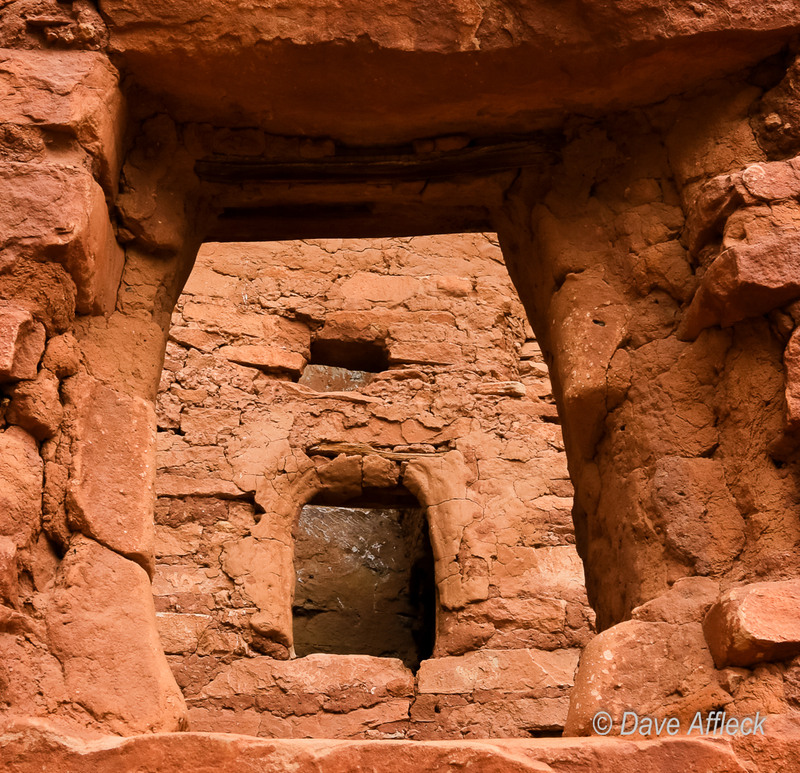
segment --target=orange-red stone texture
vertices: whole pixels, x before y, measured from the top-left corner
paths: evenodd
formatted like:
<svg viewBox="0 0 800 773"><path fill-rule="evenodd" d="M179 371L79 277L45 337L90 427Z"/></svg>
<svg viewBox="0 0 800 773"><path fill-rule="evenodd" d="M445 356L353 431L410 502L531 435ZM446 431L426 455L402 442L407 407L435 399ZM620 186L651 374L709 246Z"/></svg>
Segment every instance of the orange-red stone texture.
<svg viewBox="0 0 800 773"><path fill-rule="evenodd" d="M476 234L400 239L204 245L174 313L159 397L159 457L155 591L160 633L189 706L190 728L269 736L450 738L524 735L562 728L578 653L593 631L570 522L571 490L546 367L525 323L493 235ZM293 535L302 505L320 492L342 502L380 484L378 469L390 485L401 480L426 508L434 555L438 603L434 659L423 662L417 680L395 660L360 659L365 698L358 698L349 655L314 655L286 664L263 655L286 659L292 646ZM366 385L342 391L298 376L318 345L385 348L387 363ZM325 456L314 450L322 443L345 445ZM380 542L387 538L378 530L368 538ZM355 604L356 586L344 603Z"/></svg>
<svg viewBox="0 0 800 773"><path fill-rule="evenodd" d="M287 766L435 768L455 764L514 769L789 770L798 767L796 721L800 698L794 582L798 579L798 388L797 161L800 151L800 67L793 38L800 28L797 2L612 3L451 4L401 5L384 14L371 5L292 4L278 10L224 4L14 1L0 8L0 670L5 758L19 769L178 768L226 760L263 768L263 749ZM173 308L203 241L383 237L464 231L495 232L551 377L574 494L575 540L600 630L578 665L566 732L589 735L596 706L618 718L631 705L659 716L714 710L769 716L769 736L730 742L683 739L636 744L610 739L506 741L499 747L383 746L383 742L287 742L183 734L190 715L161 645L149 574L156 560L148 532L154 520L153 415ZM243 570L241 587L268 589L249 628L289 652L269 600L291 577L251 562L270 539L253 534L229 560ZM300 360L283 357L276 337L228 353L246 365L296 373ZM466 584L455 582L443 606L457 612ZM57 733L88 732L131 739L69 740ZM422 492L430 471L418 463L413 476ZM480 648L431 660L484 657ZM56 722L58 731L31 729L30 720ZM470 465L447 452L441 465ZM441 690L438 672L425 670L433 689Z"/></svg>

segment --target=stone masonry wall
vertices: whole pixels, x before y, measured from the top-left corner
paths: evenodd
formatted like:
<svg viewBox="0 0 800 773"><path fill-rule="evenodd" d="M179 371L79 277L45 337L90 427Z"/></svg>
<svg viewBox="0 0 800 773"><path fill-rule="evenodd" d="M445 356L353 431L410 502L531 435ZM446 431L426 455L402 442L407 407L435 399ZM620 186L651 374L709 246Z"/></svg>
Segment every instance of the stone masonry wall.
<svg viewBox="0 0 800 773"><path fill-rule="evenodd" d="M158 455L155 595L160 635L188 704L191 729L233 731L270 737L429 738L533 735L561 730L580 649L591 637L592 625L571 526L571 487L548 376L492 235L472 234L401 239L204 245L174 313L158 401ZM358 655L313 654L293 659L291 607L294 590L293 535L303 505L317 495L333 504L397 490L399 483L425 507L434 556L438 603L434 654L413 674L399 660ZM253 499L251 480L263 476ZM354 374L353 367L381 369ZM329 562L339 561L331 544Z"/></svg>
<svg viewBox="0 0 800 773"><path fill-rule="evenodd" d="M800 7L796 2L632 3L399 3L388 16L369 3L294 2L286 13L233 1L10 0L0 12L0 767L23 771L315 770L439 770L782 771L800 769L800 332ZM202 242L495 231L549 373L572 483L575 538L599 632L582 650L563 733L594 736L596 711L607 711L618 734L623 711L687 723L699 712L764 718L764 736L459 740L418 744L416 738L554 733L561 726L577 650L590 634L578 573L546 520L566 513L566 472L549 477L538 466L560 443L543 382L520 370L510 341L522 329L491 307L498 261L467 287L456 249L426 249L403 274L359 243L334 283L328 280L339 249L306 240L315 262L291 314L278 282L302 273L291 250L274 255L273 270L240 274L262 247L229 247L195 288L215 286L216 328L170 344L161 434L173 458L163 469L156 541L156 401L173 310ZM425 509L437 602L434 651L308 654L294 628L292 587L322 543L305 552L313 508L396 509ZM405 535L372 559L354 543L357 573L426 556L427 547ZM293 601L321 619L334 610L296 592ZM266 322L247 328L240 310L255 298ZM291 735L348 735L357 741L274 739ZM262 734L186 733L188 727ZM355 583L360 618L366 583Z"/></svg>

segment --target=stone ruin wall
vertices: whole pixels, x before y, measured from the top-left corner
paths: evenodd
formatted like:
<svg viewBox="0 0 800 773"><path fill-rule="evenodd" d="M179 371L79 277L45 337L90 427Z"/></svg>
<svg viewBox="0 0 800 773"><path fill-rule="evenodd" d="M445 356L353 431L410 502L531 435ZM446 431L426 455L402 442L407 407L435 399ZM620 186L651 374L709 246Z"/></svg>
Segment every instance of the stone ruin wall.
<svg viewBox="0 0 800 773"><path fill-rule="evenodd" d="M190 729L276 737L427 738L522 736L561 733L579 653L593 629L571 525L572 491L547 370L506 271L495 236L469 234L399 239L204 245L173 315L159 395L155 572L153 584L160 638L188 704ZM420 664L392 650L392 635L402 644L401 608L383 614L376 630L335 604L326 607L322 587L340 582L339 572L353 577L337 589L347 607L375 615L375 605L395 604L408 578L391 578L391 531L375 509L364 516L327 507L316 514L320 524L300 519L300 507L321 494L328 505L388 492L387 504L401 485L424 505L435 557L436 613L435 647ZM318 607L312 637L316 654L293 660L291 600L315 572L324 574L309 591ZM352 545L323 540L319 557L301 550L326 520L339 540L354 532ZM250 495L243 480L266 468L267 486ZM467 578L462 589L452 587L457 564ZM310 568L293 586L302 559ZM356 548L365 566L353 568Z"/></svg>
<svg viewBox="0 0 800 773"><path fill-rule="evenodd" d="M390 26L360 4L324 20L302 2L280 24L257 8L243 25L226 2L194 6L18 2L0 8L0 388L0 672L3 760L21 771L214 768L242 770L244 759L267 770L432 769L453 765L484 770L718 770L774 772L800 767L800 686L798 464L800 62L793 37L800 29L796 3L671 5L669 13L641 4L527 5L516 14L498 3L477 20L462 5L429 4L422 27L409 8ZM359 485L355 469L393 471L427 511L431 463L466 469L456 501L489 505L465 448L416 455L366 463L314 451L301 438L288 466L266 456L259 436L256 470L243 465L226 502L239 556L227 562L250 622L231 622L209 664L220 672L189 671L179 648L198 632L188 625L158 636L176 609L154 606L153 582L164 577L166 531L192 532L161 499L156 543L157 396L173 310L202 242L258 241L343 235L350 237L420 233L494 232L548 369L572 485L575 539L599 633L582 650L561 739L432 742L282 741L188 731L193 711L266 729L272 721L311 716L270 696L254 705L207 692L221 672L266 662L247 678L260 689L291 663L291 529L299 503L343 479ZM464 563L450 531L435 532L431 532L442 611L433 666L446 667L438 733L447 734L467 716L486 721L482 706L542 701L501 674L497 696L456 691L447 663L480 661L489 645L509 659L530 648L560 659L571 649L535 644L536 628L496 628L492 599L514 600L512 572L498 596L490 596L493 559L479 543L480 517L463 527L477 536ZM640 714L688 720L696 711L767 716L762 738L589 739L595 712L606 709L615 721L632 705ZM266 374L293 369L246 362L253 389L268 384L301 402L302 384ZM397 660L398 678L380 702L411 713L425 708ZM254 657L227 658L239 629ZM332 711L344 725L373 711L361 703L352 711ZM446 510L441 525L457 524L467 505ZM379 379L358 390L362 394L403 384ZM292 450L292 431L278 427L277 442ZM263 72L287 73L265 92ZM251 557L269 551L276 574ZM479 395L500 405L520 397ZM586 628L563 628L565 640Z"/></svg>

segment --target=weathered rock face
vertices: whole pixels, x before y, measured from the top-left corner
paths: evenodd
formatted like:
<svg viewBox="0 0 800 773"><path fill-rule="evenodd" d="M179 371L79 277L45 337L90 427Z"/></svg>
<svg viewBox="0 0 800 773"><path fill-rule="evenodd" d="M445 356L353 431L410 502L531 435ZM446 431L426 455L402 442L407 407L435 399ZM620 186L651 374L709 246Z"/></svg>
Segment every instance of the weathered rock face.
<svg viewBox="0 0 800 773"><path fill-rule="evenodd" d="M159 399L159 460L155 590L160 626L177 679L189 701L192 727L274 736L413 737L511 736L557 731L563 723L577 654L593 631L569 520L571 492L545 365L528 331L493 238L478 234L391 240L204 246L173 317ZM383 698L385 716L375 707L325 707L342 721L335 724L297 682L290 690L299 703L288 708L264 698L245 706L243 697L223 696L219 675L258 662L265 678L282 679L281 659L296 654L295 671L314 681L314 653L338 653L327 661L336 673L356 654L400 658L411 668L440 661L445 674L486 667L486 683L448 689L445 678L420 680L403 695ZM563 655L551 680L526 681L525 669L549 675L554 654ZM266 336L272 344L268 358L255 351ZM464 653L488 653L479 667ZM498 666L508 649L521 657Z"/></svg>
<svg viewBox="0 0 800 773"><path fill-rule="evenodd" d="M371 3L353 0L346 6L308 2L286 3L276 15L271 8L213 0L173 2L167 7L153 0L105 0L102 13L109 26L110 48L143 86L160 95L181 118L231 127L233 114L244 128L271 124L275 134L331 137L352 145L400 144L441 135L504 135L560 126L565 112L583 114L655 101L752 64L774 53L800 26L799 10L791 0L756 6L741 0L720 0L695 8L677 2L656 6L641 2L609 3L597 0L557 6L543 0L517 5L499 0L478 4L463 0L418 4L399 1L389 14L377 14ZM263 80L264 72L293 73L291 78L280 77Z"/></svg>
<svg viewBox="0 0 800 773"><path fill-rule="evenodd" d="M433 770L464 769L481 773L580 773L587 770L614 770L623 773L671 773L677 769L702 771L706 773L747 773L757 761L759 773L778 773L797 761L797 732L779 725L772 728L757 742L736 742L681 737L647 741L623 739L571 739L463 741L459 743L392 741L379 743L320 740L270 740L230 735L195 733L169 734L94 740L62 734L38 723L16 724L3 739L0 759L22 773L37 773L46 765L70 773L100 770L122 773L136 767L143 771L180 770L281 773L288 765L300 773L324 770L339 773L355 770L377 770L399 773L409 770Z"/></svg>
<svg viewBox="0 0 800 773"><path fill-rule="evenodd" d="M796 2L614 3L396 6L390 16L358 1L341 7L295 3L279 12L223 2L130 4L15 0L0 7L0 555L0 677L3 719L45 717L74 729L127 734L185 728L188 715L156 633L146 568L151 570L152 452L148 439L173 309L201 243L495 232L551 377L574 494L575 539L601 632L580 665L569 728L585 734L593 707L645 703L654 710L770 714L770 736L729 741L507 743L502 749L364 745L306 747L193 735L94 745L21 730L1 743L41 767L80 769L95 754L103 766L215 763L270 749L284 769L456 765L516 770L601 766L636 769L783 770L798 766L796 719L800 703L796 618L799 395L797 247L800 65L790 39L799 28ZM218 393L201 379L175 387L193 412L164 430L202 453L175 458L157 515L165 547L154 583L164 642L182 685L216 686L188 709L251 732L352 734L360 716L383 738L418 724L430 737L548 732L578 647L565 640L587 628L572 580L579 572L570 544L551 543L545 516L524 516L544 495L516 434L531 419L503 335L514 326L498 315L473 323L499 288L476 281L465 291L443 255L431 253L408 274L352 256L335 279L348 293L314 300L329 282L322 270L294 294L296 312L281 315L287 276L253 294L274 325L230 331L243 320L225 279L259 287L259 275L241 279L248 260L191 281L218 287L218 330L171 342L167 373L199 372L201 363L223 360ZM307 686L318 669L292 658L293 529L299 504L326 495L339 507L371 488L403 487L426 510L440 614L435 649L410 692L400 659L363 667L376 681L376 705L360 690L329 703ZM259 662L247 679L265 700L261 707L233 689L243 664ZM274 687L282 681L308 691L308 703L281 707ZM425 336L410 338L396 312L429 314ZM437 290L454 299L446 322L429 303L434 280L450 276ZM363 374L421 371L398 381ZM288 410L292 421L274 423L272 407ZM481 529L496 507L508 516ZM460 380L452 367L462 361L471 375ZM170 371L177 347L186 356Z"/></svg>

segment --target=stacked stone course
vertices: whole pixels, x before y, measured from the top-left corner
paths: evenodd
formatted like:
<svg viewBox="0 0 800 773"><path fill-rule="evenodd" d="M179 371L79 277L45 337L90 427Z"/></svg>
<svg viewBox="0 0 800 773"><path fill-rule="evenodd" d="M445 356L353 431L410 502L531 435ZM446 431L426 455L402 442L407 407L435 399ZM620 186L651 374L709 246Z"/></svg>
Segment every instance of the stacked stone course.
<svg viewBox="0 0 800 773"><path fill-rule="evenodd" d="M159 458L155 593L160 632L189 705L191 728L274 736L458 738L559 732L567 715L568 693L579 651L591 636L592 627L570 525L571 491L546 367L509 281L495 237L469 234L405 239L204 245L174 314L159 397ZM284 665L293 650L292 602L297 568L296 532L302 505L321 494L342 503L373 490L392 492L401 481L424 504L434 553L437 597L434 659L424 661L416 681L393 660L360 658L383 697L368 690L361 700L349 674L352 655L312 655ZM344 358L383 349L386 367L365 377L349 369L313 364L313 351L344 352ZM349 607L363 592L365 609L383 601L355 585L344 602ZM345 568L332 543L316 564ZM380 544L391 536L376 529L370 538Z"/></svg>

